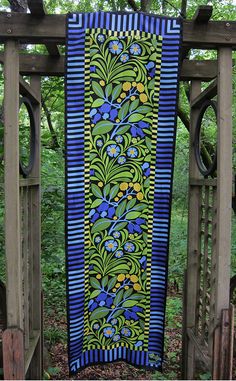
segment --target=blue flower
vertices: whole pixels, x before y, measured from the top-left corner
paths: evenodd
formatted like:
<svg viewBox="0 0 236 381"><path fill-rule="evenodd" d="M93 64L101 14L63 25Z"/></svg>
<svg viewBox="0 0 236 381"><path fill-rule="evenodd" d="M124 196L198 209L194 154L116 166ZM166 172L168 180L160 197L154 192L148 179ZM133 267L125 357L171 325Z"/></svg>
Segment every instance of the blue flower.
<svg viewBox="0 0 236 381"><path fill-rule="evenodd" d="M105 247L107 251L109 251L114 252L118 246L118 243L114 240L109 240L105 242Z"/></svg>
<svg viewBox="0 0 236 381"><path fill-rule="evenodd" d="M118 161L118 163L122 165L123 164L126 162L126 157L124 156L120 156L117 161Z"/></svg>
<svg viewBox="0 0 236 381"><path fill-rule="evenodd" d="M119 231L115 231L114 233L113 231L113 237L115 238L119 238L121 234Z"/></svg>
<svg viewBox="0 0 236 381"><path fill-rule="evenodd" d="M109 47L110 51L114 54L118 54L116 55L120 54L123 49L123 46L121 42L118 41L120 40L114 40L109 43Z"/></svg>
<svg viewBox="0 0 236 381"><path fill-rule="evenodd" d="M150 163L148 162L144 162L142 166L142 168L144 175L148 177L150 174Z"/></svg>
<svg viewBox="0 0 236 381"><path fill-rule="evenodd" d="M96 236L94 240L96 244L97 243L100 243L101 241L101 237L100 236Z"/></svg>
<svg viewBox="0 0 236 381"><path fill-rule="evenodd" d="M127 152L127 156L134 158L138 156L138 152L137 148L133 147L130 147Z"/></svg>
<svg viewBox="0 0 236 381"><path fill-rule="evenodd" d="M125 53L121 55L120 60L120 61L124 63L128 61L129 59L129 55L126 53Z"/></svg>
<svg viewBox="0 0 236 381"><path fill-rule="evenodd" d="M108 295L104 292L102 292L97 296L96 300L97 302L104 301L106 300L107 296Z"/></svg>
<svg viewBox="0 0 236 381"><path fill-rule="evenodd" d="M97 323L96 322L93 326L93 329L98 330L100 327L101 326Z"/></svg>
<svg viewBox="0 0 236 381"><path fill-rule="evenodd" d="M90 72L95 72L96 70L96 66L91 66L90 68Z"/></svg>
<svg viewBox="0 0 236 381"><path fill-rule="evenodd" d="M111 320L111 324L113 325L117 324L118 320L114 318L114 319Z"/></svg>
<svg viewBox="0 0 236 381"><path fill-rule="evenodd" d="M103 42L105 41L105 36L103 34L99 34L97 37L98 42L102 43Z"/></svg>
<svg viewBox="0 0 236 381"><path fill-rule="evenodd" d="M115 209L114 207L109 205L107 201L103 201L97 208L98 213L103 213L101 212L106 211L107 213L108 218L113 218L113 217L115 214Z"/></svg>
<svg viewBox="0 0 236 381"><path fill-rule="evenodd" d="M98 147L102 147L103 145L103 140L102 139L98 139L96 143L96 144Z"/></svg>
<svg viewBox="0 0 236 381"><path fill-rule="evenodd" d="M112 107L111 105L105 102L103 105L102 105L97 109L95 108L91 109L90 114L91 121L95 124L102 119L106 120L107 119L114 122L118 115L118 113L117 109L113 108Z"/></svg>
<svg viewBox="0 0 236 381"><path fill-rule="evenodd" d="M98 304L99 302L99 306L103 306L105 305L110 308L113 303L113 298L108 295L107 293L103 292L102 292L97 296L96 301Z"/></svg>
<svg viewBox="0 0 236 381"><path fill-rule="evenodd" d="M142 231L142 230L140 226L140 225L145 224L145 220L141 218L137 218L137 219L130 221L129 220L128 226L128 230L130 234L134 234L132 233L136 232L140 234Z"/></svg>
<svg viewBox="0 0 236 381"><path fill-rule="evenodd" d="M143 345L143 341L139 340L141 341L137 341L135 344L136 347L139 347Z"/></svg>
<svg viewBox="0 0 236 381"><path fill-rule="evenodd" d="M106 120L109 118L109 113L104 113L102 117L105 121Z"/></svg>
<svg viewBox="0 0 236 381"><path fill-rule="evenodd" d="M137 314L134 312L132 312L128 310L127 309L124 313L124 315L127 320L132 320L130 319L137 321L139 319Z"/></svg>
<svg viewBox="0 0 236 381"><path fill-rule="evenodd" d="M142 266L142 267L145 271L147 263L147 259L146 256L142 256L142 257L139 261L139 262Z"/></svg>
<svg viewBox="0 0 236 381"><path fill-rule="evenodd" d="M93 300L90 300L88 305L89 311L93 311L98 307L98 303L96 302L92 299Z"/></svg>
<svg viewBox="0 0 236 381"><path fill-rule="evenodd" d="M149 124L145 122L141 121L139 121L136 125L132 125L132 126L130 130L133 137L141 136L139 137L143 138L145 135L143 131L144 128L149 128Z"/></svg>
<svg viewBox="0 0 236 381"><path fill-rule="evenodd" d="M115 139L117 143L122 143L123 139L124 138L120 135L118 135L118 137L117 135Z"/></svg>
<svg viewBox="0 0 236 381"><path fill-rule="evenodd" d="M122 250L117 250L115 254L116 259L117 258L120 258L124 255Z"/></svg>
<svg viewBox="0 0 236 381"><path fill-rule="evenodd" d="M141 51L141 48L139 44L135 43L131 45L130 50L131 54L136 55L140 55Z"/></svg>
<svg viewBox="0 0 236 381"><path fill-rule="evenodd" d="M133 243L132 242L128 242L124 245L124 249L129 252L133 252L135 249L135 247Z"/></svg>
<svg viewBox="0 0 236 381"><path fill-rule="evenodd" d="M113 145L109 145L107 148L107 152L110 157L117 157L119 155L120 151L120 147L114 144Z"/></svg>
<svg viewBox="0 0 236 381"><path fill-rule="evenodd" d="M107 327L105 328L104 328L103 332L105 337L112 337L114 335L115 331L116 330L112 327Z"/></svg>
<svg viewBox="0 0 236 381"><path fill-rule="evenodd" d="M132 334L131 333L130 329L129 329L125 327L123 329L122 327L121 334L127 337L128 337Z"/></svg>
<svg viewBox="0 0 236 381"><path fill-rule="evenodd" d="M145 65L146 68L148 72L148 74L152 79L155 75L155 63L153 61L149 61L148 64Z"/></svg>
<svg viewBox="0 0 236 381"><path fill-rule="evenodd" d="M120 335L116 334L118 335L116 335L113 337L113 341L116 342L120 340Z"/></svg>

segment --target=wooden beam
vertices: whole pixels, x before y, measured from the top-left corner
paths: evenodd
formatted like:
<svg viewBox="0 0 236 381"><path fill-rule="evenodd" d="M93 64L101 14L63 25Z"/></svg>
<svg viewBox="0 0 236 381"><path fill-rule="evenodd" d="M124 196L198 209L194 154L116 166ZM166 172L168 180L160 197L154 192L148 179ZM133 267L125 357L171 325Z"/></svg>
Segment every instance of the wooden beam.
<svg viewBox="0 0 236 381"><path fill-rule="evenodd" d="M209 100L213 98L217 95L217 80L214 80L208 87L195 98L191 101L191 106L194 108L198 108L202 105L204 101L209 99Z"/></svg>
<svg viewBox="0 0 236 381"><path fill-rule="evenodd" d="M41 100L40 99L31 86L20 76L19 77L19 84L20 94L28 98L33 103L39 104Z"/></svg>
<svg viewBox="0 0 236 381"><path fill-rule="evenodd" d="M24 342L23 331L18 328L7 328L3 333L3 371L5 380L25 380L24 357Z"/></svg>
<svg viewBox="0 0 236 381"><path fill-rule="evenodd" d="M194 22L199 24L208 23L212 15L213 11L213 7L210 5L203 5L199 6L193 18Z"/></svg>
<svg viewBox="0 0 236 381"><path fill-rule="evenodd" d="M22 43L46 43L50 41L59 44L65 44L66 30L66 15L46 15L39 19L29 14L7 13L3 11L0 15L0 43L11 37L16 38ZM206 24L198 23L191 21L183 20L183 46L190 48L215 49L221 45L236 47L236 21L210 21Z"/></svg>
<svg viewBox="0 0 236 381"><path fill-rule="evenodd" d="M44 6L43 0L28 0L28 6L30 10L31 14L37 18L41 18L45 16L46 14L46 12ZM60 52L57 45L55 43L51 42L47 42L45 45L47 49L49 54L53 56L60 56Z"/></svg>
<svg viewBox="0 0 236 381"><path fill-rule="evenodd" d="M43 76L64 76L65 62L65 56L60 56L60 58L57 58L47 55L20 54L20 73L23 75L28 75L37 74ZM182 64L181 70L180 79L186 81L195 79L199 79L206 82L210 81L217 76L217 60L184 60ZM0 53L0 62L4 64L4 57L3 53Z"/></svg>

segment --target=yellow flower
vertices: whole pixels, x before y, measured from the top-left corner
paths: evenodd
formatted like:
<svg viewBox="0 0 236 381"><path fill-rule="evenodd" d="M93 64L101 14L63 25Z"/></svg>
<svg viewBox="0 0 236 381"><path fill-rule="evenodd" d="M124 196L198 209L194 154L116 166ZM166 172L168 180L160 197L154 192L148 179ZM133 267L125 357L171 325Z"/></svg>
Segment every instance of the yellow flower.
<svg viewBox="0 0 236 381"><path fill-rule="evenodd" d="M124 281L125 277L125 275L123 274L119 274L117 278L118 281L120 282Z"/></svg>
<svg viewBox="0 0 236 381"><path fill-rule="evenodd" d="M144 197L142 192L138 192L136 196L138 200L141 200L139 201L143 200L143 196Z"/></svg>
<svg viewBox="0 0 236 381"><path fill-rule="evenodd" d="M126 274L126 278L130 278L130 274Z"/></svg>
<svg viewBox="0 0 236 381"><path fill-rule="evenodd" d="M147 95L142 93L141 95L140 93L140 101L143 103L147 102Z"/></svg>
<svg viewBox="0 0 236 381"><path fill-rule="evenodd" d="M102 80L99 82L101 86L105 86L105 82L106 81Z"/></svg>
<svg viewBox="0 0 236 381"><path fill-rule="evenodd" d="M131 277L130 278L133 283L136 283L138 281L138 277L135 275L131 275Z"/></svg>
<svg viewBox="0 0 236 381"><path fill-rule="evenodd" d="M141 285L139 283L135 283L133 286L134 290L139 291L141 290Z"/></svg>
<svg viewBox="0 0 236 381"><path fill-rule="evenodd" d="M114 309L115 307L115 305L112 305L111 308Z"/></svg>
<svg viewBox="0 0 236 381"><path fill-rule="evenodd" d="M131 83L129 82L125 82L122 87L124 91L126 91L130 90L131 86Z"/></svg>
<svg viewBox="0 0 236 381"><path fill-rule="evenodd" d="M129 184L130 187L133 187L133 183L131 181Z"/></svg>
<svg viewBox="0 0 236 381"><path fill-rule="evenodd" d="M148 77L148 80L151 80L151 77Z"/></svg>
<svg viewBox="0 0 236 381"><path fill-rule="evenodd" d="M122 99L120 98L118 98L117 101L119 103L121 103Z"/></svg>
<svg viewBox="0 0 236 381"><path fill-rule="evenodd" d="M133 199L132 198L132 195L128 195L127 198L129 200Z"/></svg>
<svg viewBox="0 0 236 381"><path fill-rule="evenodd" d="M125 290L129 289L129 286L127 284L124 288Z"/></svg>
<svg viewBox="0 0 236 381"><path fill-rule="evenodd" d="M101 277L101 274L97 274L96 277L97 279L101 279L102 275Z"/></svg>
<svg viewBox="0 0 236 381"><path fill-rule="evenodd" d="M116 121L118 124L120 121L120 119L117 118Z"/></svg>
<svg viewBox="0 0 236 381"><path fill-rule="evenodd" d="M103 182L99 182L98 185L99 187L103 187Z"/></svg>
<svg viewBox="0 0 236 381"><path fill-rule="evenodd" d="M128 183L124 182L120 184L120 189L123 190L127 190L128 188Z"/></svg>
<svg viewBox="0 0 236 381"><path fill-rule="evenodd" d="M114 200L117 201L120 199L117 197L115 197Z"/></svg>
<svg viewBox="0 0 236 381"><path fill-rule="evenodd" d="M123 192L119 192L118 195L120 197L124 196L123 195Z"/></svg>
<svg viewBox="0 0 236 381"><path fill-rule="evenodd" d="M116 292L116 288L113 288L112 291L115 292Z"/></svg>
<svg viewBox="0 0 236 381"><path fill-rule="evenodd" d="M114 215L113 220L117 220L117 216L115 216Z"/></svg>
<svg viewBox="0 0 236 381"><path fill-rule="evenodd" d="M114 286L117 288L121 287L120 286L120 283L118 283Z"/></svg>
<svg viewBox="0 0 236 381"><path fill-rule="evenodd" d="M137 98L134 96L135 95L131 96L130 100L131 98L131 101L133 101Z"/></svg>
<svg viewBox="0 0 236 381"><path fill-rule="evenodd" d="M122 98L125 98L126 97L126 93L124 92L120 94L121 99Z"/></svg>
<svg viewBox="0 0 236 381"><path fill-rule="evenodd" d="M132 86L135 87L136 87L137 83L136 85L136 82L132 82Z"/></svg>
<svg viewBox="0 0 236 381"><path fill-rule="evenodd" d="M137 89L141 94L144 90L144 85L142 83L138 83L137 85Z"/></svg>
<svg viewBox="0 0 236 381"><path fill-rule="evenodd" d="M137 142L137 138L132 138L132 143L136 143Z"/></svg>
<svg viewBox="0 0 236 381"><path fill-rule="evenodd" d="M141 188L141 185L139 183L135 183L134 186L133 186L135 191L139 192Z"/></svg>
<svg viewBox="0 0 236 381"><path fill-rule="evenodd" d="M129 234L129 238L132 239L134 238L134 235L133 234Z"/></svg>

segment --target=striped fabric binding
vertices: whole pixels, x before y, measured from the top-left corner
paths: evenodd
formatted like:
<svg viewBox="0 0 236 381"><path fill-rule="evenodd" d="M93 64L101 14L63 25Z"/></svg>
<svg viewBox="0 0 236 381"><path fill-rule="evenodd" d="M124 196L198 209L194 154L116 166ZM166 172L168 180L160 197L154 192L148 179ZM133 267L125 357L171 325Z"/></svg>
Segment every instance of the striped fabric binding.
<svg viewBox="0 0 236 381"><path fill-rule="evenodd" d="M161 369L163 358L163 340L166 292L167 286L167 269L173 166L176 126L176 111L178 88L179 62L181 38L181 23L179 19L156 17L140 13L114 13L99 12L95 13L73 14L68 15L66 75L66 135L65 139L66 151L66 210L65 214L67 282L69 364L71 373L75 373L79 369L90 364L121 360L125 360L135 365L153 367ZM86 201L86 184L88 180L88 169L86 165L85 150L87 137L84 130L85 116L88 111L84 97L85 89L88 84L84 82L85 74L85 47L86 29L103 28L112 35L116 36L117 32L140 31L161 36L162 40L162 56L161 63L157 142L156 147L156 163L154 192L153 229L151 276L150 311L149 334L147 346L147 351L132 350L125 347L116 347L110 350L94 349L83 351L84 327L84 307L87 287L84 275L86 271L86 232L84 217Z"/></svg>

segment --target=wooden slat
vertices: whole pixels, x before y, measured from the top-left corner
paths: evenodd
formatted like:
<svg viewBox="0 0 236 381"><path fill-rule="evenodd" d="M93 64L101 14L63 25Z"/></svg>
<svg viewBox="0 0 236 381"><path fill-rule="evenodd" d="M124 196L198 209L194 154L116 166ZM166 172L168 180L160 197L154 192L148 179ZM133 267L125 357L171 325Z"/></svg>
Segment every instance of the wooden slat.
<svg viewBox="0 0 236 381"><path fill-rule="evenodd" d="M189 184L192 186L210 186L215 187L217 185L217 181L216 179L206 178L207 179L199 178L201 179L195 178L197 179L193 178L190 178L189 180Z"/></svg>
<svg viewBox="0 0 236 381"><path fill-rule="evenodd" d="M188 233L188 246L187 269L188 274L187 278L186 315L186 328L195 328L197 323L199 292L199 280L200 258L200 229L201 211L200 207L201 203L201 187L193 187L189 193ZM191 109L190 124L189 166L189 174L190 178L200 179L201 178L195 158L193 146L194 146L195 127L196 119L198 113L198 109ZM195 347L193 343L186 338L187 342L186 349L186 362L184 379L194 379L195 369ZM191 99L196 98L199 94L201 90L201 81L193 81L191 87Z"/></svg>
<svg viewBox="0 0 236 381"><path fill-rule="evenodd" d="M36 21L35 17L29 14L7 13L3 11L0 15L0 43L12 36L13 37L18 39L23 43L46 43L50 41L60 44L65 44L66 28L66 15L46 15ZM214 49L222 45L232 46L236 47L236 21L210 21L206 24L200 24L193 21L183 20L183 46L191 48L199 48Z"/></svg>
<svg viewBox="0 0 236 381"><path fill-rule="evenodd" d="M41 121L40 112L40 104L38 105L34 105L34 110L36 122L36 132L35 139L36 141L35 158L34 166L32 170L32 176L37 177L39 181L39 185L37 186L31 187L31 209L32 217L31 224L32 250L31 252L33 264L33 282L32 316L31 314L32 322L32 326L33 330L40 331L40 336L34 352L29 370L31 379L41 379L43 370L42 363L43 362L42 355L42 344L43 340L42 325L42 302L41 295L42 291L41 268L41 214L40 179L41 161L40 150L40 125ZM31 85L39 98L41 93L40 90L41 81L39 76L33 76L31 79Z"/></svg>
<svg viewBox="0 0 236 381"><path fill-rule="evenodd" d="M4 380L25 380L24 359L24 342L23 333L21 329L15 328L9 328L3 332L3 358Z"/></svg>
<svg viewBox="0 0 236 381"><path fill-rule="evenodd" d="M194 79L198 79L207 82L213 80L217 75L217 61L215 60L187 60L187 59L183 61L181 70L180 79L184 81L189 81Z"/></svg>
<svg viewBox="0 0 236 381"><path fill-rule="evenodd" d="M218 149L217 160L217 224L216 263L216 318L219 323L221 317L221 311L229 306L230 284L230 270L231 248L231 225L232 203L232 50L229 48L220 48L218 54L219 63L218 82L218 130L217 145Z"/></svg>
<svg viewBox="0 0 236 381"><path fill-rule="evenodd" d="M189 338L197 351L199 356L209 370L211 367L211 360L208 354L208 351L206 347L202 345L199 339L194 333L193 329L189 329L191 328L187 329L187 333Z"/></svg>
<svg viewBox="0 0 236 381"><path fill-rule="evenodd" d="M193 18L193 19L195 22L196 23L208 23L208 22L211 18L213 11L213 7L210 5L203 5L199 6Z"/></svg>
<svg viewBox="0 0 236 381"><path fill-rule="evenodd" d="M39 179L37 178L30 177L28 178L21 178L19 183L20 185L20 187L24 187L35 186L39 185Z"/></svg>
<svg viewBox="0 0 236 381"><path fill-rule="evenodd" d="M30 365L36 349L41 335L40 331L35 330L35 331L32 332L32 335L30 339L29 346L26 352L25 353L25 372L27 372Z"/></svg>
<svg viewBox="0 0 236 381"><path fill-rule="evenodd" d="M209 100L213 98L217 95L217 80L214 80L204 91L195 98L192 100L191 105L193 107L200 107L203 103L205 101L209 99Z"/></svg>
<svg viewBox="0 0 236 381"><path fill-rule="evenodd" d="M233 355L232 340L233 342L233 308L228 308L230 309L223 309L222 312L221 335L220 352L219 379L222 380L231 380L232 378Z"/></svg>
<svg viewBox="0 0 236 381"><path fill-rule="evenodd" d="M25 349L28 349L29 345L29 258L28 235L28 188L21 188L21 192L22 196L21 198L22 206L23 221L22 232L23 237L22 238L22 245L23 265L23 276L24 298L24 339Z"/></svg>
<svg viewBox="0 0 236 381"><path fill-rule="evenodd" d="M40 99L37 96L34 91L28 83L20 76L19 78L19 82L20 94L27 97L33 103L40 103Z"/></svg>
<svg viewBox="0 0 236 381"><path fill-rule="evenodd" d="M5 56L4 75L5 79L4 94L4 183L5 205L5 252L6 262L7 282L6 286L7 294L7 318L8 326L16 326L23 329L23 312L22 308L23 302L22 277L21 239L20 208L19 179L19 130L18 121L19 99L19 65L18 46L17 42L9 40L5 45Z"/></svg>

